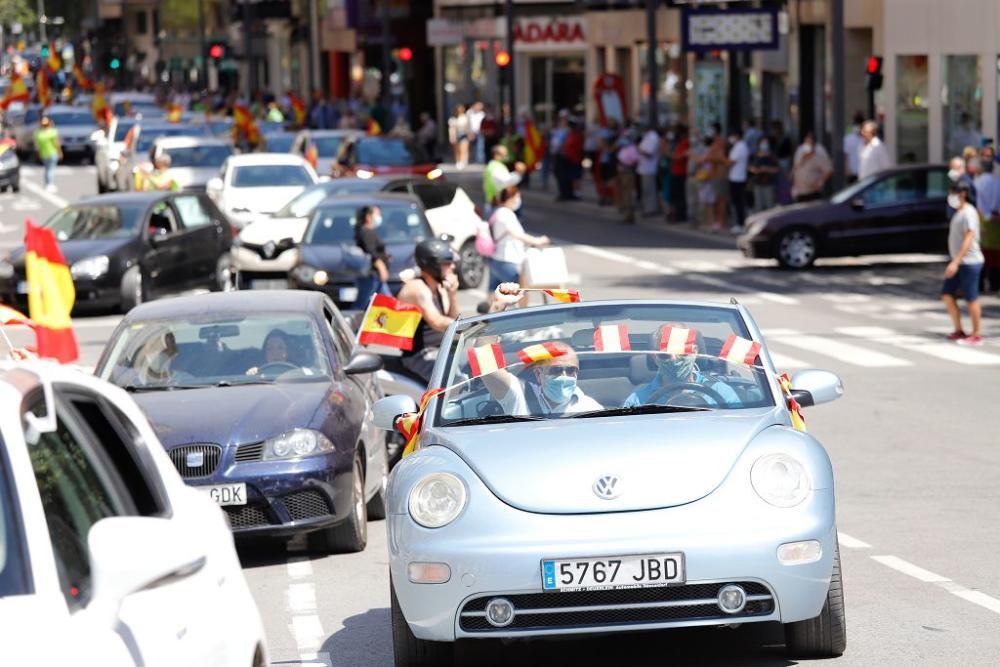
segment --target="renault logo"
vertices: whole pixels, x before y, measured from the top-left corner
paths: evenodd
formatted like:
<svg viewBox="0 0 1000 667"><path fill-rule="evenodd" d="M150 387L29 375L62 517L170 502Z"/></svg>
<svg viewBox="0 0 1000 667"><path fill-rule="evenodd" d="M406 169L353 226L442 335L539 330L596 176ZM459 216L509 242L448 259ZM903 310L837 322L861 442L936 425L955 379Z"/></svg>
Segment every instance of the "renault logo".
<svg viewBox="0 0 1000 667"><path fill-rule="evenodd" d="M196 468L204 466L204 452L191 452L186 455L185 463L188 468Z"/></svg>
<svg viewBox="0 0 1000 667"><path fill-rule="evenodd" d="M619 478L617 475L610 474L601 476L594 482L593 489L594 493L600 498L607 500L615 499L620 495L620 491L618 490Z"/></svg>
<svg viewBox="0 0 1000 667"><path fill-rule="evenodd" d="M275 243L270 241L263 246L263 250L265 258L270 259L274 257L277 250L277 247Z"/></svg>

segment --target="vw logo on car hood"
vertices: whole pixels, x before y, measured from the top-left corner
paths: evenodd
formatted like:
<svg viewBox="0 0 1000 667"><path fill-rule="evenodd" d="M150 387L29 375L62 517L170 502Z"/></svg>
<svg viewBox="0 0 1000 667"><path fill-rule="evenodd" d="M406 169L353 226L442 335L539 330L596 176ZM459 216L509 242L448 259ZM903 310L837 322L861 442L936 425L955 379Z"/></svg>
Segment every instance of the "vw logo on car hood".
<svg viewBox="0 0 1000 667"><path fill-rule="evenodd" d="M607 500L611 500L617 498L620 494L619 484L620 478L616 475L612 474L608 474L600 477L595 481L592 488L595 494L600 498Z"/></svg>

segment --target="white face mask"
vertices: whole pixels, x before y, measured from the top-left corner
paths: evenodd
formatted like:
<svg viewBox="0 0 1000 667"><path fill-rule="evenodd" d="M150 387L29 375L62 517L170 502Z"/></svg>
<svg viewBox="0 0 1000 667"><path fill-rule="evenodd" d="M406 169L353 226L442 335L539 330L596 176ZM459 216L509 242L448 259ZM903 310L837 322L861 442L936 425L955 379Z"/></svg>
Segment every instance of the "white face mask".
<svg viewBox="0 0 1000 667"><path fill-rule="evenodd" d="M948 205L953 209L957 210L961 208L962 204L961 200L958 194L949 194L947 198Z"/></svg>
<svg viewBox="0 0 1000 667"><path fill-rule="evenodd" d="M948 176L951 181L957 182L962 175L963 175L963 171L958 169L952 169L948 171Z"/></svg>
<svg viewBox="0 0 1000 667"><path fill-rule="evenodd" d="M522 200L520 195L515 195L511 200L510 208L515 211L521 208Z"/></svg>

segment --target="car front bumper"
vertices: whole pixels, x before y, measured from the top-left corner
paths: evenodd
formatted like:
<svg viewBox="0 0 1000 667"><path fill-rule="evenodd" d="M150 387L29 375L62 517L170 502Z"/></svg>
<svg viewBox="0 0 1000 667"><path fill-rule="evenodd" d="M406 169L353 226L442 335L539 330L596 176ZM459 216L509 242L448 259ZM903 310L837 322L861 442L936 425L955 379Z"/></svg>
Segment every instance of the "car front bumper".
<svg viewBox="0 0 1000 667"><path fill-rule="evenodd" d="M0 185L4 185L6 186L19 184L19 177L20 165L10 167L0 168Z"/></svg>
<svg viewBox="0 0 1000 667"><path fill-rule="evenodd" d="M90 279L80 278L74 279L75 299L74 307L102 308L118 306L121 302L121 289L119 284L106 275L96 279ZM0 280L0 302L4 303L25 312L28 306L28 297L25 289L20 286L26 280L23 276L15 279L8 279Z"/></svg>
<svg viewBox="0 0 1000 667"><path fill-rule="evenodd" d="M826 600L836 546L833 490L816 490L800 507L789 509L762 507L763 501L734 506L713 495L684 506L648 511L582 515L549 515L524 512L473 493L464 514L448 527L432 530L420 527L408 515L390 514L388 525L392 583L404 615L416 638L449 642L461 638L508 638L629 631L648 629L770 621L793 622L818 616ZM672 553L684 553L686 584L679 586L607 592L547 592L542 589L541 560L548 559ZM758 599L742 614L726 615L714 603L690 606L691 600L713 599L719 586L726 583L738 583ZM777 549L781 544L816 539L822 546L822 556L814 563L786 565L778 561ZM451 578L444 584L416 584L408 579L408 564L412 562L446 563L451 569ZM503 629L486 624L482 610L486 600L501 596L515 603L515 621ZM485 510L471 508L474 502L499 505ZM531 614L530 607L547 609L547 613Z"/></svg>
<svg viewBox="0 0 1000 667"><path fill-rule="evenodd" d="M772 240L759 234L744 234L737 238L737 245L744 257L750 258L769 259L774 257L773 244Z"/></svg>
<svg viewBox="0 0 1000 667"><path fill-rule="evenodd" d="M297 251L293 248L287 249L270 259L266 259L254 249L241 246L235 246L230 250L234 269L244 275L248 280L286 280L289 271L294 267L297 257ZM248 281L247 287L253 287Z"/></svg>

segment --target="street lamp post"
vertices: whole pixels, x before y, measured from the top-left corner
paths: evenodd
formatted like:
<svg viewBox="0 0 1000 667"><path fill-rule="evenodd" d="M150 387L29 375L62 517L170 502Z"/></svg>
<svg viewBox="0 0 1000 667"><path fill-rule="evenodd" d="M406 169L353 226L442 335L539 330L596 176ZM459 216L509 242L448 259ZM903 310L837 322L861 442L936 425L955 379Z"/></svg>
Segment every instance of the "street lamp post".
<svg viewBox="0 0 1000 667"><path fill-rule="evenodd" d="M657 62L656 57L657 39L656 18L657 0L646 0L647 36L647 62L649 93L648 106L648 123L650 128L656 128L658 124L657 93L658 83Z"/></svg>
<svg viewBox="0 0 1000 667"><path fill-rule="evenodd" d="M835 190L839 190L844 186L846 179L846 163L843 147L843 140L845 132L845 80L844 61L845 45L844 22L844 0L831 0L830 5L832 30L831 37L831 47L833 63L832 100L832 130L831 144L834 160L833 186Z"/></svg>
<svg viewBox="0 0 1000 667"><path fill-rule="evenodd" d="M37 12L39 19L39 33L41 42L46 42L47 40L46 27L47 19L44 6L44 0L37 0Z"/></svg>
<svg viewBox="0 0 1000 667"><path fill-rule="evenodd" d="M508 116L509 122L509 133L512 134L516 133L516 80L515 76L516 64L516 60L514 48L514 11L513 0L506 0L505 8L506 20L506 50L511 60L508 66L508 70L506 74L509 87L509 112ZM503 109L503 103L501 98L501 114Z"/></svg>

